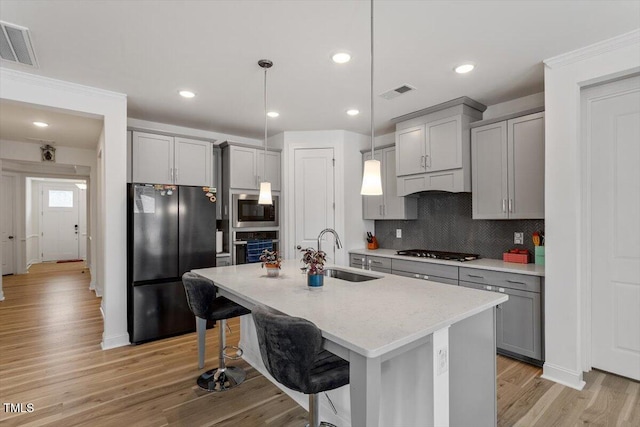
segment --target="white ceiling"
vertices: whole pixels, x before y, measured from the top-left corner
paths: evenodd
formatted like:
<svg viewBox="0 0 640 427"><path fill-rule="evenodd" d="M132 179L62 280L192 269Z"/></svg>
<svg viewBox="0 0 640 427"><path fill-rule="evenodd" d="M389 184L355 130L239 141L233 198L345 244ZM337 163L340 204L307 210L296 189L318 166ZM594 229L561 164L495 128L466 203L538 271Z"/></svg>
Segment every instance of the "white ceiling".
<svg viewBox="0 0 640 427"><path fill-rule="evenodd" d="M263 139L263 72L256 63L261 58L271 59L275 65L269 72L269 106L281 114L279 118L269 119L270 135L289 130L345 129L369 135L369 2L316 0L294 1L24 1L0 0L0 20L29 27L40 68L34 69L1 61L4 67L128 94L128 116L139 119ZM375 90L376 95L406 83L418 90L389 101L376 97L376 126L378 134L394 130L389 119L465 95L488 106L544 90L542 60L640 28L640 1L375 1ZM352 62L342 65L331 63L330 54L344 48L353 54ZM474 61L478 68L468 75L456 75L451 69L463 61ZM176 91L187 87L198 94L193 100L181 99ZM348 108L358 108L362 113L354 118L344 114Z"/></svg>
<svg viewBox="0 0 640 427"><path fill-rule="evenodd" d="M0 139L14 141L47 144L55 146L69 146L88 149L95 149L103 126L103 118L90 117L86 115L80 115L57 109L46 108L29 104L8 101L0 99ZM46 122L49 126L45 128L36 127L33 123L35 121Z"/></svg>

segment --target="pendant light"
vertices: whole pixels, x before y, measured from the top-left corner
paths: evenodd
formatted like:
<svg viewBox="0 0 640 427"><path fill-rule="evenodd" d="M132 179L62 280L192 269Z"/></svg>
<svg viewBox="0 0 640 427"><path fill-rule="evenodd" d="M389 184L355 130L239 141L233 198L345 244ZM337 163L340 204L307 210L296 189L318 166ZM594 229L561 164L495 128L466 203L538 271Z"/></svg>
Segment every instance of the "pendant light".
<svg viewBox="0 0 640 427"><path fill-rule="evenodd" d="M371 87L370 95L371 109L371 160L365 161L363 175L361 191L361 195L383 195L381 180L381 166L380 161L374 159L374 95L374 40L374 13L373 0L371 0L371 72L371 77L370 81Z"/></svg>
<svg viewBox="0 0 640 427"><path fill-rule="evenodd" d="M267 70L273 66L273 62L269 60L263 59L258 61L258 65L264 69L264 116L265 120L264 131L264 145L263 168L263 175L266 175L267 142L267 122L268 118L267 113ZM260 190L258 204L265 205L273 205L271 190L271 183L266 181L266 177L261 177L265 180L260 183Z"/></svg>

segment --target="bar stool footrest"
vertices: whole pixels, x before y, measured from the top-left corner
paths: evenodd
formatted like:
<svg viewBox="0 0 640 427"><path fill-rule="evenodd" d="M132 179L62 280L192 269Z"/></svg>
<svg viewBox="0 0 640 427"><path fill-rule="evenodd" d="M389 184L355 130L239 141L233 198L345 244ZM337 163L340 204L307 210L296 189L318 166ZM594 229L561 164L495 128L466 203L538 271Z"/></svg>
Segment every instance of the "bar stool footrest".
<svg viewBox="0 0 640 427"><path fill-rule="evenodd" d="M197 380L197 385L203 390L211 392L221 392L231 389L240 384L246 379L246 372L242 368L228 366L223 369L216 368L203 373Z"/></svg>

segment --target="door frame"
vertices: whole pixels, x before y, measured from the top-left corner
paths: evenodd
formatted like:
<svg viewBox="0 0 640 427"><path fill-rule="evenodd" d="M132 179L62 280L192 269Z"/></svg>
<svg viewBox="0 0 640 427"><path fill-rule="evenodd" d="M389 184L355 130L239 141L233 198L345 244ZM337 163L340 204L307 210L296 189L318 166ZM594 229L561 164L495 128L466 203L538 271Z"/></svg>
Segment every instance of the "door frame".
<svg viewBox="0 0 640 427"><path fill-rule="evenodd" d="M618 76L604 81L600 81L580 87L580 150L579 154L580 178L581 185L580 196L581 221L579 227L579 232L582 241L580 255L581 260L578 273L578 285L581 289L581 297L580 306L581 310L580 321L581 357L578 363L584 373L592 370L592 329L591 325L592 319L592 277L591 273L592 255L591 251L592 245L591 229L592 225L591 211L592 205L591 193L592 189L591 152L592 144L590 132L591 114L590 106L592 102L630 92L631 90L622 88L618 91L615 87L609 93L592 95L586 92L590 89L600 87L635 77L640 76L640 72L634 72L626 75Z"/></svg>
<svg viewBox="0 0 640 427"><path fill-rule="evenodd" d="M336 161L334 168L334 196L335 208L333 212L335 230L341 236L345 236L344 203L344 186L335 184L339 182L344 182L344 171L340 163L344 157L343 150L343 136L341 132L334 131L312 132L301 132L285 133L283 168L283 185L286 191L281 191L281 198L280 203L283 221L281 228L281 240L286 244L280 250L284 249L284 256L288 258L297 258L297 254L293 250L296 244L295 239L295 202L293 193L295 174L295 149L318 149L333 148ZM335 264L348 263L347 250L342 250L343 254L336 253ZM293 141L288 141L289 137Z"/></svg>
<svg viewBox="0 0 640 427"><path fill-rule="evenodd" d="M24 241L24 237L18 237L18 228L16 225L16 221L20 212L18 209L17 198L19 186L18 183L19 174L12 172L8 172L2 171L0 175L3 176L9 176L13 177L13 198L12 202L13 212L13 231L14 239L12 259L13 264L12 268L13 274L17 274L18 272L16 265L18 258L18 242ZM1 272L0 274L5 274L5 272Z"/></svg>
<svg viewBox="0 0 640 427"><path fill-rule="evenodd" d="M61 180L56 182L55 177L40 181L39 192L40 190L40 214L38 220L39 224L38 225L40 234L39 239L39 246L40 254L38 258L41 263L43 262L43 252L42 248L43 246L42 241L43 225L45 202L44 188L47 184L51 185L70 186L75 186L76 182ZM80 231L80 220L81 212L80 205L81 201L80 188L73 189L77 192L78 212L78 217L76 221L78 223L77 238L76 244L77 246L77 257L78 259L82 258L80 251L80 241L83 237ZM85 206L85 214L89 211L86 207L87 200L84 200Z"/></svg>

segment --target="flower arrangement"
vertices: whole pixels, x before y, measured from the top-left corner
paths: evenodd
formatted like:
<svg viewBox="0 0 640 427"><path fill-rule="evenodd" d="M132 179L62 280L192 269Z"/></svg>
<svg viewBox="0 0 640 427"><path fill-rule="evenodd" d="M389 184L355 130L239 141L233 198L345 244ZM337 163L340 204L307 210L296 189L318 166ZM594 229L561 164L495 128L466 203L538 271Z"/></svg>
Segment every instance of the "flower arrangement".
<svg viewBox="0 0 640 427"><path fill-rule="evenodd" d="M277 251L271 251L265 248L259 258L262 263L262 269L267 265L267 267L276 267L280 270L282 259Z"/></svg>
<svg viewBox="0 0 640 427"><path fill-rule="evenodd" d="M308 274L312 275L317 274L322 274L326 260L326 253L323 251L318 251L310 247L305 249L300 249L303 255L301 260L305 265L307 269Z"/></svg>

